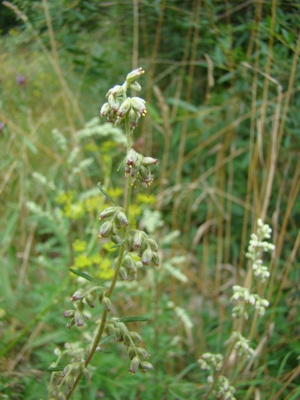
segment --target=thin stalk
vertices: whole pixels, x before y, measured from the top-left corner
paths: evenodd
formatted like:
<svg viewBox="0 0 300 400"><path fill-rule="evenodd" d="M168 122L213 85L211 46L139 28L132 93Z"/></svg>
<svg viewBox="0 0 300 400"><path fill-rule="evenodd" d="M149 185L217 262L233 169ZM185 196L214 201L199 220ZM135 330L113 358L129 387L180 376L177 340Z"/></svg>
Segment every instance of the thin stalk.
<svg viewBox="0 0 300 400"><path fill-rule="evenodd" d="M98 347L102 337L104 330L108 314L108 310L104 309L97 331L93 339L92 345L88 355L84 363L85 369L89 364L93 357ZM120 247L120 249L114 274L108 291L105 296L109 298L112 296L119 274L120 269L123 261L125 249L125 242ZM125 206L124 207L126 216L129 217L129 211L131 195L132 182L132 178L128 175L127 184L127 188L124 201ZM131 150L132 144L132 132L130 128L130 123L129 118L127 115L125 118L125 128L127 140L127 151ZM75 380L66 397L66 399L70 399L71 396L78 384L81 378L83 373L81 371L77 376ZM123 243L126 233L126 226L122 230L122 239Z"/></svg>

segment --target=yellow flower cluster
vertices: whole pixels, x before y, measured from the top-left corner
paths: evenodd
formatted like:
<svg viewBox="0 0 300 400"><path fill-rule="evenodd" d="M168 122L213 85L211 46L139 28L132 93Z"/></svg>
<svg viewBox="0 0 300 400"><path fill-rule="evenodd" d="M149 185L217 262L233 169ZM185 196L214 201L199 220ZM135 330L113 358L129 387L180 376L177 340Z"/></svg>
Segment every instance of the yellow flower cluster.
<svg viewBox="0 0 300 400"><path fill-rule="evenodd" d="M103 257L98 253L93 254L89 255L85 253L87 247L87 243L78 239L73 242L72 246L74 250L77 254L74 259L74 263L72 268L77 269L83 269L94 268L95 276L101 279L111 279L114 273L112 266L112 262L107 257ZM107 243L109 244L104 245L103 249L107 251L112 251L111 247L111 243Z"/></svg>

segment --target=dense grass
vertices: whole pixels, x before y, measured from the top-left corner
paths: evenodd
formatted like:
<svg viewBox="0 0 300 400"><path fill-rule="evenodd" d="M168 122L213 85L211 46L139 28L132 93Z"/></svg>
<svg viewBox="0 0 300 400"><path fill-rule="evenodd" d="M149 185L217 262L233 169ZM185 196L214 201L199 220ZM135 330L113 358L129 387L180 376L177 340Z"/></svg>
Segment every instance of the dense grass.
<svg viewBox="0 0 300 400"><path fill-rule="evenodd" d="M107 203L95 185L100 181L113 198L122 198L118 168L125 153L122 132L94 119L95 133L85 127L98 113L108 88L121 80L131 67L143 66L148 114L136 138L135 147L160 159L157 183L144 194L135 193L136 203L132 210L132 219L143 226L147 209L161 212L154 235L161 246L161 270L144 269L136 282L118 287L113 311L117 316L148 315L149 323L132 323L135 330L141 331L155 369L147 374L128 375L128 363L123 348L108 343L92 364L96 367L92 381L83 381L75 399L195 399L204 398L206 377L196 362L205 351L225 353L224 346L232 327L230 298L233 284L243 284L250 268L244 253L259 216L273 228L272 241L277 248L268 261L271 276L267 284L259 288L270 303L266 316L256 324L251 343L257 354L254 361L229 365L227 373L236 389L236 399L297 399L299 395L299 261L299 184L300 180L299 109L299 8L298 3L273 1L251 3L207 1L116 2L105 6L92 1L79 3L41 2L15 2L30 18L1 36L0 81L1 162L0 203L1 226L0 303L1 370L0 397L11 399L46 399L50 373L46 370L55 359L54 349L67 343L84 341L84 331L78 329L66 330L62 312L70 307L70 295L77 289L77 281L67 271L82 254L73 247L76 240L85 241L83 268L105 280L103 263L112 258L109 248L97 240L98 216Z"/></svg>

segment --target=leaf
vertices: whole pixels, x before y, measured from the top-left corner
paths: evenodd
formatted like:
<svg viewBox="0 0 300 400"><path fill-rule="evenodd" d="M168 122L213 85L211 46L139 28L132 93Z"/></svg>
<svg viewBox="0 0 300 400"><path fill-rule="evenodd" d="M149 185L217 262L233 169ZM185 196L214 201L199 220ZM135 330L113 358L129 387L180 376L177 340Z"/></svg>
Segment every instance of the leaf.
<svg viewBox="0 0 300 400"><path fill-rule="evenodd" d="M99 284L99 282L87 273L79 271L80 270L76 270L72 268L69 268L70 271L76 275L77 275L89 281L94 282L98 284Z"/></svg>
<svg viewBox="0 0 300 400"><path fill-rule="evenodd" d="M118 321L121 322L144 322L149 320L149 318L145 317L122 317L124 318L119 318Z"/></svg>
<svg viewBox="0 0 300 400"><path fill-rule="evenodd" d="M43 371L54 372L63 371L64 369L68 364L64 364L66 365L60 365L53 367L52 367L41 369Z"/></svg>
<svg viewBox="0 0 300 400"><path fill-rule="evenodd" d="M116 202L110 197L102 187L100 181L97 185L98 188L105 197L109 200L115 205L117 206Z"/></svg>

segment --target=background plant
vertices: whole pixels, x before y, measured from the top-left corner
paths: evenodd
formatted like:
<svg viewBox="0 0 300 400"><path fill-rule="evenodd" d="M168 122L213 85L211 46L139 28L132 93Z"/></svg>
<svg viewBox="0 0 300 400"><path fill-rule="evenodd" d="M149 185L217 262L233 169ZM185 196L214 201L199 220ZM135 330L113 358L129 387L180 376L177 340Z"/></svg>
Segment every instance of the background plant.
<svg viewBox="0 0 300 400"><path fill-rule="evenodd" d="M168 237L169 228L180 233L163 244L161 259L174 261L160 272L145 276L145 292L134 289L135 297L129 305L118 301L118 315L138 312L156 317L155 322L141 328L147 347L154 345L151 361L156 367L150 376L133 377L123 370L125 364L109 352L106 358L108 370L117 371L121 384L115 389L109 376L97 371L94 381L104 382L100 389L88 382L78 397L93 398L101 392L113 398L124 398L129 393L134 398L197 397L203 381L196 361L200 354L220 351L229 334L232 286L243 282L246 268L245 247L258 216L272 226L275 251L270 264L271 277L266 288L266 297L271 305L264 317L259 337L274 322L274 328L267 342L262 343L263 353L253 379L236 381L237 397L252 398L256 392L263 398L297 398L299 373L297 357L299 353L297 299L299 276L297 254L299 247L299 136L298 132L299 66L299 7L296 3L274 1L245 3L209 1L116 3L112 6L97 5L96 11L86 11L91 2L71 3L65 12L61 2L48 4L47 20L47 2L16 3L26 14L34 30L22 21L3 29L6 35L1 38L1 133L1 294L1 368L1 393L11 398L44 396L49 376L44 370L52 362L54 349L66 341L64 321L57 309L56 301L67 306L68 291L63 279L69 266L74 264L69 257L74 237L86 242L91 256L96 248L88 245L92 234L84 229L95 221L93 216L86 222L87 213L70 225L71 238L68 249L55 239L55 249L38 248L52 238L51 228L45 234L39 231L44 222L27 209L28 201L39 205L42 210L63 209L65 205L53 203L56 195L38 184L32 173L37 171L62 191L80 193L94 189L98 181L109 180L108 192L118 186L119 149L108 158L116 157L111 174L103 169L102 156L97 156L81 145L78 161L92 156L94 163L77 175L70 188L68 181L70 167L66 167L51 133L54 127L68 139L68 156L77 144L76 133L98 113L99 98L134 65L142 65L148 71L145 80L148 117L143 122L140 140L133 145L139 153L147 146L147 153L160 160L160 179L152 191L158 193L158 208L164 225L159 228L159 237ZM83 12L87 19L98 19L92 33L80 26ZM81 33L68 33L74 47L71 54L62 38L72 27ZM185 324L174 310L180 306L194 325ZM70 331L67 339L74 342L79 338ZM46 254L47 266L37 260ZM11 19L16 20L14 12L7 8ZM59 17L68 13L68 24ZM17 80L16 76L25 77L27 81ZM54 38L51 42L51 21Z"/></svg>

